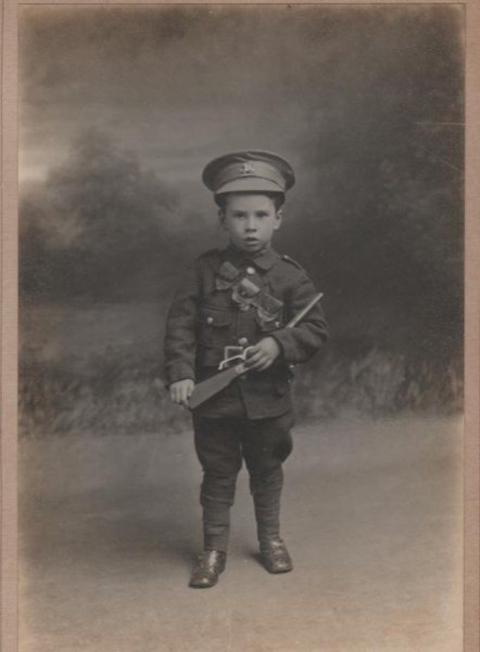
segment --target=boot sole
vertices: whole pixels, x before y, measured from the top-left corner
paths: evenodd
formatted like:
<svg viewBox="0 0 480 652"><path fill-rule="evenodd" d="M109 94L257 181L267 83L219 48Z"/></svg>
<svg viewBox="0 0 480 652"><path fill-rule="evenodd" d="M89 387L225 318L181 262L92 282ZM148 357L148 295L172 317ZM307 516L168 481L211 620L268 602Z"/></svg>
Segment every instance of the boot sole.
<svg viewBox="0 0 480 652"><path fill-rule="evenodd" d="M271 568L264 564L263 563L264 568L271 574L282 574L290 572L293 570L293 566L292 566L288 568L277 569Z"/></svg>

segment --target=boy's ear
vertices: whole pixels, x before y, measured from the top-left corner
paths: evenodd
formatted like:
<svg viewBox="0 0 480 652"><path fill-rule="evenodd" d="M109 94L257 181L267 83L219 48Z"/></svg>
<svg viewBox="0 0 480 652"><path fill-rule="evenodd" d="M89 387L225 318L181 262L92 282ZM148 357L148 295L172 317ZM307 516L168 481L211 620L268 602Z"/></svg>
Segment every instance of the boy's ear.
<svg viewBox="0 0 480 652"><path fill-rule="evenodd" d="M276 221L275 225L274 230L278 230L280 227L282 223L283 217L283 213L281 208L276 211Z"/></svg>

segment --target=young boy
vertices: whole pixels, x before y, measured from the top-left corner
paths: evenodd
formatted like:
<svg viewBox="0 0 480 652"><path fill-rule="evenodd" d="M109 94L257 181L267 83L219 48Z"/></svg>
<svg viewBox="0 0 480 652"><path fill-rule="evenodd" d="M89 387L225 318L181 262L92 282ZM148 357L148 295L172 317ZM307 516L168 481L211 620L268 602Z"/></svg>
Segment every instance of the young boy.
<svg viewBox="0 0 480 652"><path fill-rule="evenodd" d="M248 372L194 410L193 419L196 452L203 469L201 500L203 511L204 550L192 572L190 587L207 588L214 585L225 566L229 532L229 512L234 500L236 478L244 458L250 477L250 489L253 497L261 559L268 572L280 573L292 570L292 560L280 535L279 514L283 477L282 464L293 449L290 431L294 421L290 393L291 365L306 361L320 348L327 337L327 326L319 303L294 328L285 328L287 322L309 303L315 293L314 285L300 265L285 255L279 255L271 246L273 235L281 225L285 193L294 183L294 173L287 161L272 153L254 150L225 155L210 162L203 171L203 182L214 193L221 225L228 235L229 243L225 249L208 251L197 259L188 279L176 296L168 314L165 344L166 378L172 401L187 408L195 384L216 373L228 346L249 347L247 360Z"/></svg>

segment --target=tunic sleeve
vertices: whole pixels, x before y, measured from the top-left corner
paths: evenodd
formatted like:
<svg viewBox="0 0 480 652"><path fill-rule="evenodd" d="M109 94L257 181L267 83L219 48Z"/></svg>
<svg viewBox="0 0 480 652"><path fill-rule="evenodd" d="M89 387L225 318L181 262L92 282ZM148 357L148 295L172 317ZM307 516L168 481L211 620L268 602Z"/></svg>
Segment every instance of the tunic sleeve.
<svg viewBox="0 0 480 652"><path fill-rule="evenodd" d="M164 345L165 377L167 386L179 380L188 379L195 380L196 334L197 316L200 294L200 273L198 261L187 272L183 282L176 294L167 315Z"/></svg>

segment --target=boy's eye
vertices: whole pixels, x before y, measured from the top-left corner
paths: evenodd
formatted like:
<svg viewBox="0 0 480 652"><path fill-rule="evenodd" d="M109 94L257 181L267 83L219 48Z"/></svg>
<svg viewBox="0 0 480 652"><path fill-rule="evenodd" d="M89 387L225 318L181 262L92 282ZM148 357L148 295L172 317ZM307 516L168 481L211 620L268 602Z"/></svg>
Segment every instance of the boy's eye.
<svg viewBox="0 0 480 652"><path fill-rule="evenodd" d="M248 218L248 214L246 211L242 211L238 210L239 211L232 211L231 215L234 218L240 219L244 219ZM254 217L258 219L262 219L263 218L268 217L269 214L268 211L261 210L254 213Z"/></svg>

